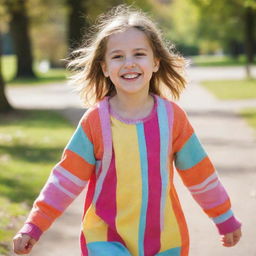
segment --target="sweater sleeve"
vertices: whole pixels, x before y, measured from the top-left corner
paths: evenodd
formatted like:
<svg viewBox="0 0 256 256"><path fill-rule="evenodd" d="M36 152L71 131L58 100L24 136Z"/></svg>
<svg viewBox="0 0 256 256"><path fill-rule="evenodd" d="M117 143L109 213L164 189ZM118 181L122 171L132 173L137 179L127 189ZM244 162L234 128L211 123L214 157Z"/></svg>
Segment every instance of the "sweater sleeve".
<svg viewBox="0 0 256 256"><path fill-rule="evenodd" d="M88 120L88 114L86 113L80 121L73 135L65 148L60 162L53 168L47 181L33 205L33 207L24 225L19 233L27 234L38 240L43 232L47 230L57 217L59 217L64 211L79 194L86 187L95 168L95 164L96 162L94 154L94 148L91 137L89 121Z"/></svg>
<svg viewBox="0 0 256 256"><path fill-rule="evenodd" d="M184 111L173 102L174 114L173 139L173 149L175 166L183 182L199 205L200 205L203 210L213 221L218 229L219 233L223 235L234 231L240 227L241 223L235 218L231 208L230 198L222 184L218 175L207 154L203 148L190 123Z"/></svg>

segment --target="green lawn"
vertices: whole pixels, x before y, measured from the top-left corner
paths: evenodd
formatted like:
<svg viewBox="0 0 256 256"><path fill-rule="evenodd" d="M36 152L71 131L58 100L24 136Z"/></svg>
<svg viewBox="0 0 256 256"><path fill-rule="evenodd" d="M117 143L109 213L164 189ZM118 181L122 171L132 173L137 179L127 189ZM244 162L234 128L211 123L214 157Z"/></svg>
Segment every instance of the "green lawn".
<svg viewBox="0 0 256 256"><path fill-rule="evenodd" d="M246 63L246 61L245 56L242 55L240 56L236 59L234 59L228 56L223 56L205 55L200 55L198 56L193 56L191 59L193 64L197 66L206 67L226 66L238 66L245 65ZM256 60L255 58L254 64L256 64Z"/></svg>
<svg viewBox="0 0 256 256"><path fill-rule="evenodd" d="M201 83L201 84L211 92L218 98L222 100L238 100L255 99L256 101L256 80L224 80L222 81L205 81ZM254 108L249 108L241 111L241 116L246 119L249 125L253 127L256 132L256 109Z"/></svg>
<svg viewBox="0 0 256 256"><path fill-rule="evenodd" d="M245 118L249 125L253 127L255 130L256 132L256 108L246 108L248 109L244 109L241 111L241 115Z"/></svg>
<svg viewBox="0 0 256 256"><path fill-rule="evenodd" d="M202 85L220 99L224 100L249 99L256 99L256 81L255 79L253 80L230 80L206 81L202 82Z"/></svg>
<svg viewBox="0 0 256 256"><path fill-rule="evenodd" d="M37 62L35 63L34 68L37 78L33 79L21 79L15 80L13 79L15 75L16 69L16 57L12 55L10 56L3 56L2 58L2 62L3 76L5 80L8 85L28 85L43 84L64 81L67 77L67 71L64 69L59 68L57 69L49 69L48 73L43 73L39 71Z"/></svg>
<svg viewBox="0 0 256 256"><path fill-rule="evenodd" d="M0 208L0 255L7 255L11 239L24 220L24 217L28 212L31 207L33 202L48 176L52 168L60 158L64 147L74 130L74 129L65 119L55 112L45 111L30 110L28 111L21 111L6 115L0 115Z"/></svg>

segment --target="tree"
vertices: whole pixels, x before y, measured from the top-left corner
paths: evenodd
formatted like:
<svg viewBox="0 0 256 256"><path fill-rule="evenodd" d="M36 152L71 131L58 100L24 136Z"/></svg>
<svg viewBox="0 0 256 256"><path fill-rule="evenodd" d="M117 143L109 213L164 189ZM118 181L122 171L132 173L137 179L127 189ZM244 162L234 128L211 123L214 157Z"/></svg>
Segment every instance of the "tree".
<svg viewBox="0 0 256 256"><path fill-rule="evenodd" d="M29 34L29 19L27 13L26 4L26 0L3 0L4 4L7 10L10 17L9 25L11 34L13 39L15 51L17 56L17 71L16 78L35 77L35 74L33 70L33 62L32 49L31 42Z"/></svg>
<svg viewBox="0 0 256 256"><path fill-rule="evenodd" d="M2 51L2 47L1 32L0 35L0 113L4 113L12 110L12 108L7 99L5 92L5 84L2 73L1 58Z"/></svg>
<svg viewBox="0 0 256 256"><path fill-rule="evenodd" d="M191 0L197 7L200 13L200 20L201 20L199 29L201 37L207 38L211 40L218 40L228 47L230 47L230 44L236 44L239 42L244 45L244 50L246 54L248 63L252 63L255 54L253 45L255 42L255 26L256 8L256 4L255 0L235 0L231 1L227 0Z"/></svg>
<svg viewBox="0 0 256 256"><path fill-rule="evenodd" d="M86 15L87 15L87 12L85 2L82 0L67 0L68 12L68 32L67 30L68 44L70 50L71 50L79 44L80 44L83 36L83 33L85 33L89 26Z"/></svg>
<svg viewBox="0 0 256 256"><path fill-rule="evenodd" d="M236 56L238 46L240 43L243 47L244 52L246 56L246 67L247 77L250 78L250 66L253 62L255 53L255 34L256 26L255 28L256 10L256 0L235 0L231 1L227 0L191 0L197 7L199 9L201 22L200 23L199 31L201 32L200 36L206 38L210 40L219 40L224 45L228 46L229 48L234 50L232 56Z"/></svg>

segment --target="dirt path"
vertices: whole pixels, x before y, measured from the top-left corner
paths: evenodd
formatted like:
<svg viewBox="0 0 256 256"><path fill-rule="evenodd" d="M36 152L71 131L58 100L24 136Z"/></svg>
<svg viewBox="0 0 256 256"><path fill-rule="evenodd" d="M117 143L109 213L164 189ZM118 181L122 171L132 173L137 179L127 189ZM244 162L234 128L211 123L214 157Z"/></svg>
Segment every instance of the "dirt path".
<svg viewBox="0 0 256 256"><path fill-rule="evenodd" d="M185 108L196 131L218 171L223 183L227 189L232 200L235 213L243 221L243 239L239 245L230 249L221 247L216 229L208 218L195 203L177 177L175 178L191 234L191 251L190 256L224 256L228 255L237 256L256 256L255 237L256 233L256 141L252 129L237 115L237 111L244 106L236 102L228 103L219 101L197 84L203 76L209 79L214 78L213 74L218 71L220 76L234 78L240 78L244 74L242 69L228 69L222 68L221 70L211 69L192 68L189 72L192 82L178 103ZM78 97L71 93L65 85L57 85L21 88L12 88L8 91L9 97L16 107L27 108L39 108L56 109L76 124L83 112ZM78 239L83 203L83 193L64 214L61 218L56 221L48 232L44 234L40 242L35 248L31 256L68 256L79 255ZM254 106L254 102L245 104Z"/></svg>

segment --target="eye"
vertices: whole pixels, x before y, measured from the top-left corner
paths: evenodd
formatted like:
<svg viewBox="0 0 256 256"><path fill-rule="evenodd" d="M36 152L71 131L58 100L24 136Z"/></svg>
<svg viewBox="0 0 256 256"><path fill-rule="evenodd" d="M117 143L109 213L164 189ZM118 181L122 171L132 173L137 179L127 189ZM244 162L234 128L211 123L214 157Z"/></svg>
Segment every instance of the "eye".
<svg viewBox="0 0 256 256"><path fill-rule="evenodd" d="M122 58L122 55L116 55L111 58L113 59L117 59Z"/></svg>
<svg viewBox="0 0 256 256"><path fill-rule="evenodd" d="M136 56L146 56L146 54L142 52L139 52L134 55Z"/></svg>

